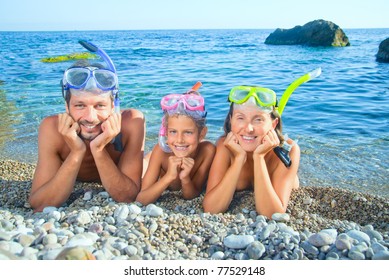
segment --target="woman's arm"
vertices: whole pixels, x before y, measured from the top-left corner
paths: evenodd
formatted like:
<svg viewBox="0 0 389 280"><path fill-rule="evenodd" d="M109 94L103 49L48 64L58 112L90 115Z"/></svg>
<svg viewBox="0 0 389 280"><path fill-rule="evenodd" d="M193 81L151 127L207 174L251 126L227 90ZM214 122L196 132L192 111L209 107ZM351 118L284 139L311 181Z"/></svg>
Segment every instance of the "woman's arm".
<svg viewBox="0 0 389 280"><path fill-rule="evenodd" d="M227 210L235 193L241 170L246 160L246 154L236 142L234 136L230 133L225 139L223 138L219 139L216 148L216 152L209 174L207 188L203 203L204 212L217 213L223 212Z"/></svg>
<svg viewBox="0 0 389 280"><path fill-rule="evenodd" d="M274 171L270 175L265 160L265 156L263 155L254 154L254 193L256 210L259 214L267 216L269 219L275 213L285 213L297 174L300 158L300 150L298 145L295 144L290 152L290 156L293 164L287 169L282 162L275 156L273 158L279 162L277 163ZM270 153L274 153L272 150Z"/></svg>

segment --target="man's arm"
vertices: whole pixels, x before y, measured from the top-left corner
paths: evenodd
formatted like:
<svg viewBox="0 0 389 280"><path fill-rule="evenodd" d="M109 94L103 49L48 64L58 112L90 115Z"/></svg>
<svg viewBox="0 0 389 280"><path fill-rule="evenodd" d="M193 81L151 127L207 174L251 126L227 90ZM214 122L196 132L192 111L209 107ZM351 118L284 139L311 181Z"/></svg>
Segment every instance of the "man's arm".
<svg viewBox="0 0 389 280"><path fill-rule="evenodd" d="M97 147L91 141L91 151L95 161L100 177L103 186L114 200L120 202L130 202L134 201L140 189L143 161L145 134L145 122L143 114L140 111L133 109L122 111L121 125L122 139L124 149L120 157L118 165L116 165L105 148Z"/></svg>
<svg viewBox="0 0 389 280"><path fill-rule="evenodd" d="M32 184L32 188L29 198L29 202L34 211L42 211L45 206L54 206L58 207L64 203L68 198L73 190L75 181L85 152L85 148L80 150L71 152L63 163L59 155L60 150L65 144L61 135L58 131L58 116L52 116L43 120L40 126L38 136L38 160ZM67 122L62 116L64 124Z"/></svg>

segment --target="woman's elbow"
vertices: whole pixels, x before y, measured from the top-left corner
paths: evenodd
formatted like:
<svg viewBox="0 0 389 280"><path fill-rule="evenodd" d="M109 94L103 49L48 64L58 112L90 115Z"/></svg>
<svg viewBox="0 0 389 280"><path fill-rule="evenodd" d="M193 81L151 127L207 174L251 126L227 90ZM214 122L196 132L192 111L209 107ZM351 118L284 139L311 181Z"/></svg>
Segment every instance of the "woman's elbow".
<svg viewBox="0 0 389 280"><path fill-rule="evenodd" d="M220 213L224 213L226 210L227 209L220 208L216 206L215 205L215 204L206 199L204 199L203 204L203 209L204 213L216 214Z"/></svg>

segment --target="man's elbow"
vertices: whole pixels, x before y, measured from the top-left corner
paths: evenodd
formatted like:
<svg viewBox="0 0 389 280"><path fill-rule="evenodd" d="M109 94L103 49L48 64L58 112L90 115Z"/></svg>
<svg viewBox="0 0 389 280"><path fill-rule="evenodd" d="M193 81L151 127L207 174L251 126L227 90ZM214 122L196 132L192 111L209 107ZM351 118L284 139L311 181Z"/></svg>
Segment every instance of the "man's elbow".
<svg viewBox="0 0 389 280"><path fill-rule="evenodd" d="M115 195L113 194L111 195L112 199L119 203L130 203L135 201L137 197L138 193L139 192L135 191L130 193L119 193Z"/></svg>

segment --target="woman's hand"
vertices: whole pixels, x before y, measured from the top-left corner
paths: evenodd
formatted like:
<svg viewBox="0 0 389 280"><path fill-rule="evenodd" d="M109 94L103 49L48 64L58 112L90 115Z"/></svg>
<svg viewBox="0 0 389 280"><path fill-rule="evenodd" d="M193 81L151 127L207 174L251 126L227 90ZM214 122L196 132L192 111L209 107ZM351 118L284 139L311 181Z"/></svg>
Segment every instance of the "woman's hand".
<svg viewBox="0 0 389 280"><path fill-rule="evenodd" d="M254 154L255 155L265 155L270 151L272 150L280 144L280 141L275 130L273 129L271 129L264 137L262 140L261 144L255 149Z"/></svg>
<svg viewBox="0 0 389 280"><path fill-rule="evenodd" d="M229 132L226 137L224 141L224 144L227 149L232 153L234 159L239 158L239 157L244 159L244 161L246 161L247 155L246 153L240 145L236 136L231 132Z"/></svg>

